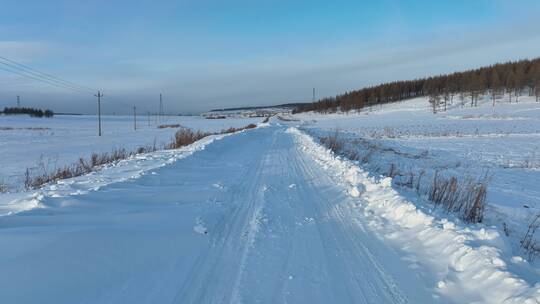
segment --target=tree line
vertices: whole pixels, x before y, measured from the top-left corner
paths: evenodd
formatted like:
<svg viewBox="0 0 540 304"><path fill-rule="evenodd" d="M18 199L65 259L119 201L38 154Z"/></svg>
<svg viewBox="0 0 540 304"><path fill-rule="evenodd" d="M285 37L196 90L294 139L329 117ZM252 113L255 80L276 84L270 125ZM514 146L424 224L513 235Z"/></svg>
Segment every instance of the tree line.
<svg viewBox="0 0 540 304"><path fill-rule="evenodd" d="M454 103L454 98L458 96L462 105L470 102L470 106L477 106L479 98L486 94L490 94L494 107L497 100L506 96L509 102L518 102L521 95L526 94L530 96L536 96L536 102L540 101L540 58L532 60L523 60L497 64L486 67L444 75L405 81L396 81L349 92L333 97L324 98L315 102L298 105L293 111L293 113L312 111L323 113L331 113L340 110L346 112L417 97L428 96L434 112L447 109L448 104Z"/></svg>
<svg viewBox="0 0 540 304"><path fill-rule="evenodd" d="M33 117L51 117L55 116L53 111L48 109L44 110L32 108L24 107L5 107L2 113L5 115L27 114Z"/></svg>

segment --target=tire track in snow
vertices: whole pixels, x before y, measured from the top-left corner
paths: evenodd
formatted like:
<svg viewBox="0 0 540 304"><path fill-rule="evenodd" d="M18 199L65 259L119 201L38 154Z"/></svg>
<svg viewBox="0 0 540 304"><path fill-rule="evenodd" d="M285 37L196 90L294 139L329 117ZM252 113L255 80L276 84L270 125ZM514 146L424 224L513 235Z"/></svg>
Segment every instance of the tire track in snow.
<svg viewBox="0 0 540 304"><path fill-rule="evenodd" d="M0 265L8 275L0 276L0 280L7 291L0 295L1 303L31 303L37 298L54 303L105 302L154 303L404 303L433 303L432 290L421 287L427 285L393 250L363 227L351 208L354 203L345 186L332 180L332 172L312 159L295 140L295 134L287 133L282 126L270 126L230 136L189 157L136 179L116 183L86 194L52 198L48 213L33 212L3 219L3 224L13 229L0 229L1 256ZM36 285L20 294L20 287L30 279L45 283ZM193 225L202 225L207 234L196 233ZM52 274L55 284L47 285Z"/></svg>
<svg viewBox="0 0 540 304"><path fill-rule="evenodd" d="M395 279L395 273L389 273L370 247L377 246L388 252L388 248L354 224L350 213L341 207L352 203L344 188L335 184L324 169L306 155L295 142L293 135L286 132L284 127L273 127L260 131L259 137L265 137L258 145L249 145L244 148L257 155L240 161L246 162L240 179L230 187L225 202L233 207L214 228L213 244L192 269L187 281L177 294L175 303L251 303L255 302L272 303L296 303L300 302L323 303L334 301L342 303L409 303L408 296L412 295L413 303L429 303L432 298L429 292L413 293L409 284L406 296ZM239 161L225 150L221 162ZM383 257L398 260L398 256L392 253ZM414 279L410 279L411 283L422 284ZM401 274L410 269L401 270Z"/></svg>
<svg viewBox="0 0 540 304"><path fill-rule="evenodd" d="M434 292L434 302L447 301L453 303L540 303L540 291L538 283L533 286L529 285L522 279L509 272L505 262L501 260L501 250L491 244L486 245L484 240L490 240L494 243L499 234L490 232L481 227L460 227L444 218L439 220L418 210L414 205L396 193L388 178L378 182L357 168L350 162L332 154L329 150L317 144L308 136L295 129L291 129L291 133L296 134L300 145L304 147L315 162L327 169L335 183L344 186L362 184L366 191L358 201L364 213L352 221L362 226L362 221L376 228L374 232L390 234L383 238L402 248L403 254L412 262L413 269L421 268L427 283ZM385 260L385 269L391 269Z"/></svg>
<svg viewBox="0 0 540 304"><path fill-rule="evenodd" d="M285 133L283 128L277 128L273 132L273 143L264 152L262 168L257 170L261 175L261 184L268 185L268 190L263 197L264 215L269 218L258 228L256 237L250 238L249 247L243 251L240 273L236 277L233 295L228 302L233 303L274 302L287 303L307 302L314 303L326 303L333 301L348 303L408 303L407 298L394 279L393 274L386 272L383 265L368 248L380 242L369 236L355 225L349 224L354 220L344 212L338 215L334 211L334 206L351 203L344 188L335 185L321 166L306 158L306 154L295 146L292 135ZM432 302L431 293L421 291L418 295L413 295L414 303L425 303ZM303 224L298 226L299 220L305 220ZM394 259L399 259L397 255L389 255ZM421 284L413 278L411 282ZM384 250L389 249L380 244Z"/></svg>
<svg viewBox="0 0 540 304"><path fill-rule="evenodd" d="M264 159L264 154L259 154L244 167L241 180L229 189L225 203L231 205L233 209L229 214L223 217L221 223L218 223L214 229L217 233L213 238L213 245L211 249L200 257L191 272L193 278L186 282L175 298L174 303L240 303L239 291L240 283L245 267L245 261L257 232L257 221L260 216L266 188L260 182Z"/></svg>
<svg viewBox="0 0 540 304"><path fill-rule="evenodd" d="M313 206L317 208L319 216L324 214L336 222L329 225L317 225L322 240L332 240L331 245L324 241L326 251L335 251L328 246L336 246L341 253L350 253L350 258L342 259L350 276L355 282L355 286L351 286L350 290L362 290L363 303L369 303L376 298L381 302L396 303L405 303L409 302L394 280L384 269L380 263L358 237L359 233L357 227L352 225L350 214L345 214L342 207L349 198L344 195L335 200L313 199L313 197L324 197L324 195L312 195L325 188L320 186L333 184L332 180L320 172L320 168L312 162L308 164L306 160L306 155L297 150L295 160L296 170L307 177L304 187L300 187L301 195L307 199L311 197ZM374 276L370 275L371 282L366 280L366 274L372 271L378 275ZM359 265L364 269L362 273L358 271ZM368 263L363 262L364 257ZM354 300L354 295L352 295L351 300Z"/></svg>

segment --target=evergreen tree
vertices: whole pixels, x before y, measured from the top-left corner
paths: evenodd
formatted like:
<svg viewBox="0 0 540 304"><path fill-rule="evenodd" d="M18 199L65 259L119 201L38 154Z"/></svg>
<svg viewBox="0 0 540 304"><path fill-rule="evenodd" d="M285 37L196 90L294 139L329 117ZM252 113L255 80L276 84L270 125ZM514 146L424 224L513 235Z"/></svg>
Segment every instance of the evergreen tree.
<svg viewBox="0 0 540 304"><path fill-rule="evenodd" d="M31 108L23 107L5 107L2 113L5 115L9 115L26 114L31 116L32 117L50 117L54 116L54 112L48 109L44 111L40 109Z"/></svg>

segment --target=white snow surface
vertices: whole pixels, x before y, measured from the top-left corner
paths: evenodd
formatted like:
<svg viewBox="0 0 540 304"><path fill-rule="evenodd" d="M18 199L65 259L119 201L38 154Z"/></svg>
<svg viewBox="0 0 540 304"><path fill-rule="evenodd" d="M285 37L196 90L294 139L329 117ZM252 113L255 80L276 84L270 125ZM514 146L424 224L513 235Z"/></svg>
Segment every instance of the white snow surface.
<svg viewBox="0 0 540 304"><path fill-rule="evenodd" d="M0 184L6 184L12 192L18 191L23 187L25 174L27 167L33 172L40 172L44 170L52 170L78 161L80 157L88 159L92 153L108 153L115 149L124 148L130 152L141 146L158 146L169 142L178 128L158 128L159 125L178 124L184 127L202 131L215 132L232 127L243 127L251 123L258 124L263 118L234 118L209 120L198 116L165 116L157 120L156 116L150 116L150 122L145 114L138 117L137 130L134 130L133 116L102 116L102 129L103 136L97 137L97 117L90 115L57 115L52 118L33 118L26 115L19 115L11 116L0 115Z"/></svg>
<svg viewBox="0 0 540 304"><path fill-rule="evenodd" d="M391 187L391 180L374 178L350 161L337 157L298 129L274 124L227 136L212 136L182 149L141 155L93 173L46 187L31 195L24 210L0 217L0 303L451 303L540 303L540 284L533 284L513 273L508 264L519 260L509 255L504 240L497 230L482 226L465 225L427 214Z"/></svg>
<svg viewBox="0 0 540 304"><path fill-rule="evenodd" d="M416 192L426 194L436 172L441 176L454 177L461 181L471 178L476 179L487 175L487 206L483 223L486 227L495 228L508 239L514 255L523 257L522 262L509 264L532 284L540 279L540 259L534 259L520 247L520 243L535 215L540 214L540 131L540 104L532 97L522 96L518 103L509 103L506 96L493 107L490 97L486 96L477 107L471 107L466 99L463 107L457 96L448 110L434 114L426 98L419 98L363 110L359 113L344 114L340 113L329 114L303 113L293 116L302 130L317 138L338 132L345 141L347 150L356 151L362 168L374 176L385 175L394 175L393 184L398 191L425 209L434 209L433 205L424 204ZM399 186L410 183L411 175L414 179L413 185L419 184L419 190ZM540 236L537 232L536 241L540 245ZM453 217L446 213L438 217Z"/></svg>
<svg viewBox="0 0 540 304"><path fill-rule="evenodd" d="M388 177L377 180L356 166L353 162L337 158L328 150L318 145L309 136L301 134L302 146L314 156L316 162L332 171L335 182L351 187L360 186L364 189L361 200L356 204L363 214L362 221L383 237L405 252L404 259L410 262L409 267L414 270L425 269L438 281L436 289L439 295L446 295L457 303L540 303L540 283L531 286L524 280L509 272L504 261L512 259L505 247L503 239L496 229L458 225L445 219L438 219L423 212L392 188L392 179ZM300 133L296 128L291 132Z"/></svg>

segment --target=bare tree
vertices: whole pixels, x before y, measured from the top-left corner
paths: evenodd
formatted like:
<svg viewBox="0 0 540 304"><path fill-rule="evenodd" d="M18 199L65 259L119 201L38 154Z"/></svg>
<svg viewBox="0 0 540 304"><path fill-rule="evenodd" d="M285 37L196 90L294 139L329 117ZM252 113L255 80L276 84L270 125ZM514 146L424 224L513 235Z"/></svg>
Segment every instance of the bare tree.
<svg viewBox="0 0 540 304"><path fill-rule="evenodd" d="M500 94L501 86L501 81L498 73L496 69L494 69L491 75L491 94L493 106L494 107L499 94Z"/></svg>
<svg viewBox="0 0 540 304"><path fill-rule="evenodd" d="M499 96L507 94L511 103L514 95L517 102L524 88L528 88L530 95L534 94L540 102L540 59L504 63L478 69L438 76L405 81L396 81L349 92L333 97L324 98L308 104L299 105L293 112L317 111L323 113L334 112L338 109L345 111L361 109L367 106L371 109L373 105L393 102L414 97L424 96L436 102L436 96L442 99L447 108L449 102L451 103L454 95L459 94L459 96L465 95L470 98L471 106L477 106L479 98L489 90L492 94L492 101L494 105Z"/></svg>
<svg viewBox="0 0 540 304"><path fill-rule="evenodd" d="M510 104L512 101L512 95L514 90L516 86L516 79L515 75L513 71L510 71L508 74L506 81L506 90L508 94Z"/></svg>
<svg viewBox="0 0 540 304"><path fill-rule="evenodd" d="M540 65L539 63L535 64L535 65L531 74L532 74L532 85L534 92L534 94L536 98L536 102L539 102L540 98Z"/></svg>
<svg viewBox="0 0 540 304"><path fill-rule="evenodd" d="M515 101L517 102L519 101L519 97L523 88L525 85L525 72L523 67L521 63L516 66L515 78L514 93L515 97Z"/></svg>

